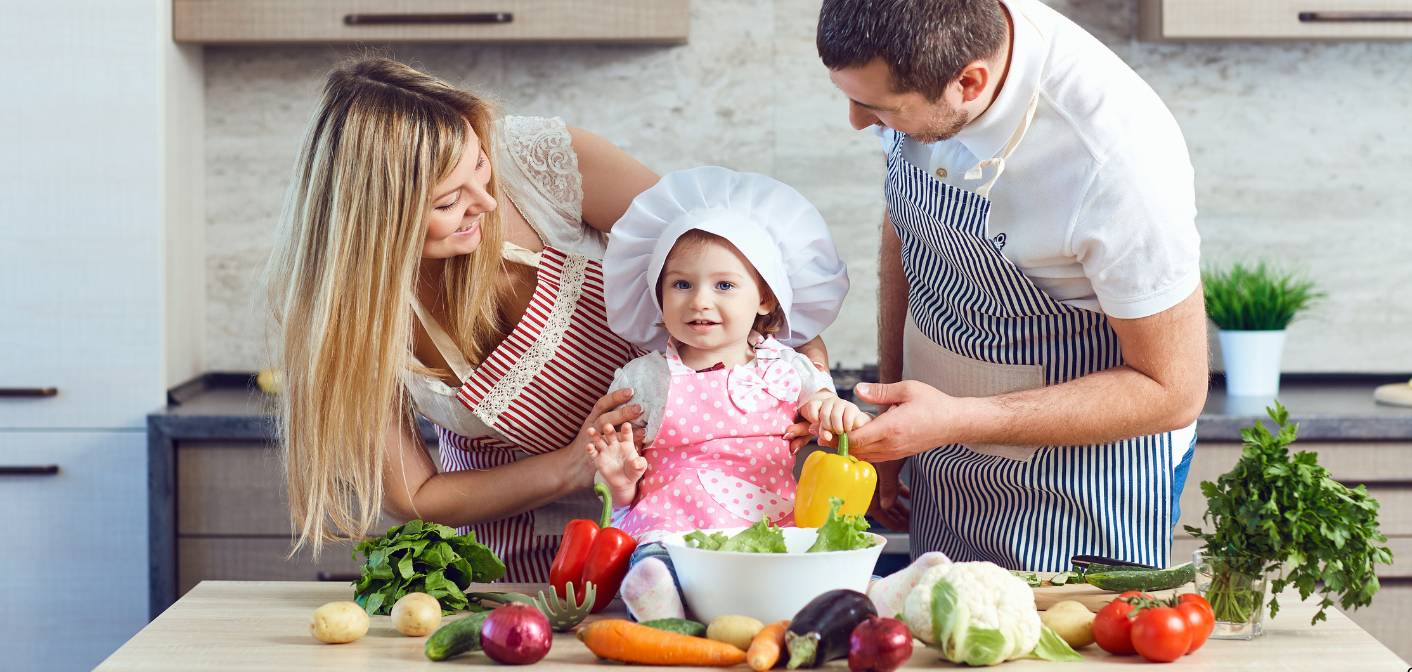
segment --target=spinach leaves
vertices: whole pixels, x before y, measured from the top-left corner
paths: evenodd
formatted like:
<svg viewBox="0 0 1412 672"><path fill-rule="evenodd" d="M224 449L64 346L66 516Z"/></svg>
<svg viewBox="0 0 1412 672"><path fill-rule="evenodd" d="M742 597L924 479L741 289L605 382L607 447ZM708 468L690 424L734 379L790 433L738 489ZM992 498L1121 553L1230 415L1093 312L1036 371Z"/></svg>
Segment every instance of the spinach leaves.
<svg viewBox="0 0 1412 672"><path fill-rule="evenodd" d="M414 520L403 525L390 528L384 536L365 539L354 548L354 557L361 553L365 558L360 579L355 583L356 601L370 614L389 614L394 603L409 592L426 592L440 602L444 615L467 609L468 601L464 591L473 583L494 581L505 574L505 564L486 546L475 541L474 533L458 536L452 527Z"/></svg>

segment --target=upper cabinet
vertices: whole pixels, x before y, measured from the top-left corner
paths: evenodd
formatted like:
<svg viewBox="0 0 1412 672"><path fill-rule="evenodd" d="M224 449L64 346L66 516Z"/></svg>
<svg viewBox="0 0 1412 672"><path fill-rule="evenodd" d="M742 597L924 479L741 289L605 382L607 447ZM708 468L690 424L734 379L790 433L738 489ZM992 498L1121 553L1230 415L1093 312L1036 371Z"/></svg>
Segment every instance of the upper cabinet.
<svg viewBox="0 0 1412 672"><path fill-rule="evenodd" d="M1203 40L1326 39L1343 40L1412 38L1412 0L1139 0L1139 36L1145 40Z"/></svg>
<svg viewBox="0 0 1412 672"><path fill-rule="evenodd" d="M689 22L689 0L173 0L173 37L177 42L206 43L491 42L590 42L656 44L681 44L687 41Z"/></svg>

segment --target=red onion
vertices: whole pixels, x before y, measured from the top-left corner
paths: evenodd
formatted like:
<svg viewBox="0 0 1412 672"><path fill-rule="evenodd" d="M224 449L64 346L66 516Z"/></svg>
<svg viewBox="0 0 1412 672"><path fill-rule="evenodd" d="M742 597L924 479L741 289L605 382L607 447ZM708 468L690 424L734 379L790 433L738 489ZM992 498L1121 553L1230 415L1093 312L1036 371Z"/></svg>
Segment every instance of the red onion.
<svg viewBox="0 0 1412 672"><path fill-rule="evenodd" d="M873 616L858 624L851 633L848 660L848 666L851 672L893 672L911 657L913 645L912 636L907 626L897 619Z"/></svg>
<svg viewBox="0 0 1412 672"><path fill-rule="evenodd" d="M546 656L551 647L553 634L548 620L540 610L527 604L508 604L497 608L487 617L481 629L481 644L486 655L497 662L505 664L523 665L537 662Z"/></svg>

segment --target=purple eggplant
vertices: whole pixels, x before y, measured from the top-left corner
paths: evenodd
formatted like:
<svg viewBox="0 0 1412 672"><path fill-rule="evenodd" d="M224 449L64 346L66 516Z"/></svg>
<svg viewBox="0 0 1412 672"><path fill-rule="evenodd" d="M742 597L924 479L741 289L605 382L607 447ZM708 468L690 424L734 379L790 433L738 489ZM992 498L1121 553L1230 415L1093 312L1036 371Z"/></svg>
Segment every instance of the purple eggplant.
<svg viewBox="0 0 1412 672"><path fill-rule="evenodd" d="M855 590L839 589L821 594L807 604L794 616L786 633L786 647L789 654L788 669L815 668L829 661L847 657L850 649L850 639L854 629L867 618L878 616L870 598Z"/></svg>

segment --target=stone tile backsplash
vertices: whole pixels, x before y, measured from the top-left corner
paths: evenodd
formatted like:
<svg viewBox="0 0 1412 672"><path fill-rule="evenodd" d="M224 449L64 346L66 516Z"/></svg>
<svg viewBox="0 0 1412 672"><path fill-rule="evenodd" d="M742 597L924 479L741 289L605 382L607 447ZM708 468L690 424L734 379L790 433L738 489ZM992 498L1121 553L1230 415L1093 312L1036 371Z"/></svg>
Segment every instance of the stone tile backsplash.
<svg viewBox="0 0 1412 672"><path fill-rule="evenodd" d="M1285 360L1286 371L1411 371L1412 363L1412 106L1412 42L1151 44L1135 41L1135 4L1127 0L1054 0L1050 3L1098 36L1146 78L1172 109L1183 129L1197 170L1199 219L1206 262L1219 263L1259 256L1307 271L1331 296L1291 329ZM693 4L690 44L676 48L575 45L397 45L379 50L469 88L494 95L509 113L559 116L615 142L659 172L706 163L770 174L790 183L815 202L828 219L849 265L854 285L841 319L824 333L836 365L852 367L875 361L876 231L881 221L882 158L875 139L848 126L843 98L831 85L812 43L819 0L699 0ZM326 71L344 57L363 52L351 46L207 47L206 84L207 369L252 369L265 363L265 316L259 280L300 138Z"/></svg>

